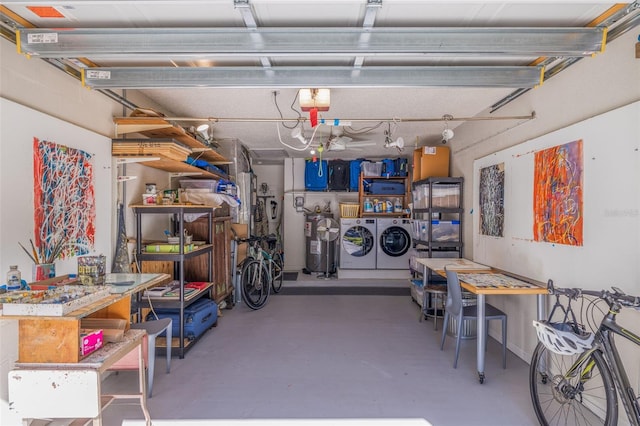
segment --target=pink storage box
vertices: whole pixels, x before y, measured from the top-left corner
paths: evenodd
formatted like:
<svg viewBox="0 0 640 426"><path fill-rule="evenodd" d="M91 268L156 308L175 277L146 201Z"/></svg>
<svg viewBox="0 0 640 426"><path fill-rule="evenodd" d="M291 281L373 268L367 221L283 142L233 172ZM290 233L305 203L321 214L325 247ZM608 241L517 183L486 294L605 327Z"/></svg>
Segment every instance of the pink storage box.
<svg viewBox="0 0 640 426"><path fill-rule="evenodd" d="M81 333L80 350L81 356L86 356L103 346L104 339L103 338L103 332L102 328L97 330L82 330Z"/></svg>

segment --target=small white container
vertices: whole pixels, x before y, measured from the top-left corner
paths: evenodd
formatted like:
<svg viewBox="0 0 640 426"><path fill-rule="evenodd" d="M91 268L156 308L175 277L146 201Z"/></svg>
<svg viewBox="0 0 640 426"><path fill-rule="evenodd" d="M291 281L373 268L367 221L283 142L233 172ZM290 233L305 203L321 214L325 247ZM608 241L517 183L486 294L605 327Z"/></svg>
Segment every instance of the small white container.
<svg viewBox="0 0 640 426"><path fill-rule="evenodd" d="M17 265L10 265L10 269L7 273L6 284L8 291L20 290L22 286L22 277Z"/></svg>
<svg viewBox="0 0 640 426"><path fill-rule="evenodd" d="M142 201L143 205L153 205L157 204L157 194L148 194L146 193L142 195Z"/></svg>

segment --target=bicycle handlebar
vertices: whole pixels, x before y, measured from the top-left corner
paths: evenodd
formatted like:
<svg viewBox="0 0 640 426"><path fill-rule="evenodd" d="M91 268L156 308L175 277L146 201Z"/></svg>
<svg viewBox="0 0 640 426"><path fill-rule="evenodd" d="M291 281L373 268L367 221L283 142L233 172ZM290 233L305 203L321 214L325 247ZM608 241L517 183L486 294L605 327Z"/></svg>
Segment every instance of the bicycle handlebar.
<svg viewBox="0 0 640 426"><path fill-rule="evenodd" d="M266 241L269 243L273 243L277 242L277 237L273 235L269 235L267 236L251 236L244 238L239 237L235 237L235 240L242 243L253 243L259 241Z"/></svg>
<svg viewBox="0 0 640 426"><path fill-rule="evenodd" d="M562 295L574 300L584 295L596 297L607 301L610 306L616 303L626 307L640 308L640 297L636 296L631 296L626 294L616 287L612 287L613 292L608 290L602 290L598 291L590 290L586 290L579 288L555 288L552 280L548 280L547 288L550 295Z"/></svg>

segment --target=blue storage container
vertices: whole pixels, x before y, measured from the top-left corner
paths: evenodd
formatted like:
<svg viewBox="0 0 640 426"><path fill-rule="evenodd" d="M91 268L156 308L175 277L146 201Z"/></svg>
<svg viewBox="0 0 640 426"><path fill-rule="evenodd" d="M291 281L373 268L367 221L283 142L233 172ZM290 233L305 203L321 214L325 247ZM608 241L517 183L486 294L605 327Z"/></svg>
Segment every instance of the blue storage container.
<svg viewBox="0 0 640 426"><path fill-rule="evenodd" d="M369 193L377 195L403 195L405 192L405 186L404 182L390 180L376 179L371 184L369 187Z"/></svg>

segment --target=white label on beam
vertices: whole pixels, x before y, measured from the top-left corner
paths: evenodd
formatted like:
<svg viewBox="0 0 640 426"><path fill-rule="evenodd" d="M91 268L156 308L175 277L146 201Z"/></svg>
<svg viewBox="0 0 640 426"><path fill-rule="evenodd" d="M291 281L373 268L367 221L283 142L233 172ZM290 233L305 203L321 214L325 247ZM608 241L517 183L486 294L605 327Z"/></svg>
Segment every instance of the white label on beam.
<svg viewBox="0 0 640 426"><path fill-rule="evenodd" d="M111 78L111 72L109 71L87 70L86 72L86 76L88 79L107 80Z"/></svg>
<svg viewBox="0 0 640 426"><path fill-rule="evenodd" d="M45 44L58 43L58 33L31 33L27 35L27 44Z"/></svg>

